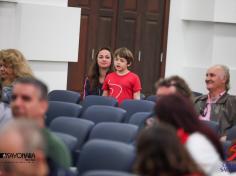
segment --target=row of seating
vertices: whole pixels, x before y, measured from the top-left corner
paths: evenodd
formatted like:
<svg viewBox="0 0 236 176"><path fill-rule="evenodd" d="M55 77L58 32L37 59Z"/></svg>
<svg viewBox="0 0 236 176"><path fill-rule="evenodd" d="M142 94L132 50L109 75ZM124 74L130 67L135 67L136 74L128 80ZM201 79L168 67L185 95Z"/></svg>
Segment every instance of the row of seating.
<svg viewBox="0 0 236 176"><path fill-rule="evenodd" d="M150 101L144 100L124 100L120 107L115 107L111 105L98 103L99 102L93 102L82 106L77 104L65 102L53 101L49 101L49 108L46 114L46 125L49 126L52 120L60 116L80 117L81 118L90 120L96 123L107 121L114 122L124 122L128 123L129 122L132 115L137 112L152 112L154 108L155 104L155 103ZM99 96L94 96L97 98L95 99L100 99ZM90 96L87 97L90 98Z"/></svg>
<svg viewBox="0 0 236 176"><path fill-rule="evenodd" d="M81 96L80 93L74 91L64 90L54 90L50 92L49 91L48 97L49 101L59 101L68 102L72 103L79 104L81 100ZM145 96L144 94L141 94L141 99L151 101L156 102L157 97L155 96L157 95L150 95L146 97ZM193 95L194 96L196 97L202 95L201 93L192 91ZM117 103L116 101L116 105L118 105Z"/></svg>
<svg viewBox="0 0 236 176"><path fill-rule="evenodd" d="M72 103L79 104L81 100L81 96L79 92L72 91L66 90L54 90L50 92L49 91L48 97L49 101L60 101ZM148 101L153 101L155 102L156 100L156 96L154 95L152 95L145 97L142 93L141 98L141 99L150 100ZM117 101L116 100L116 105L118 105Z"/></svg>
<svg viewBox="0 0 236 176"><path fill-rule="evenodd" d="M96 124L91 121L83 119L70 117L59 117L54 119L50 125L50 130L64 142L70 150L72 154L74 162L74 166L77 163L80 151L84 144L88 141L96 139L100 139L107 140L116 141L128 144L132 144L135 140L138 133L138 126L131 124L120 123L106 122Z"/></svg>

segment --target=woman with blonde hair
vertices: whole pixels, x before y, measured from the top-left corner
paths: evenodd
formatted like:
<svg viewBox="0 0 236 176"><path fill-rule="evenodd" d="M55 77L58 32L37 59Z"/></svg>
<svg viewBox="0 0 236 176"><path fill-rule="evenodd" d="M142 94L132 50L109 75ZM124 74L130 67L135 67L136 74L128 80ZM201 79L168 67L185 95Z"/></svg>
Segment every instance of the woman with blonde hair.
<svg viewBox="0 0 236 176"><path fill-rule="evenodd" d="M0 80L2 83L3 88L2 93L3 93L2 97L4 101L9 101L9 99L11 92L11 86L15 79L22 77L33 77L33 73L28 63L23 54L19 51L15 49L5 49L0 51Z"/></svg>

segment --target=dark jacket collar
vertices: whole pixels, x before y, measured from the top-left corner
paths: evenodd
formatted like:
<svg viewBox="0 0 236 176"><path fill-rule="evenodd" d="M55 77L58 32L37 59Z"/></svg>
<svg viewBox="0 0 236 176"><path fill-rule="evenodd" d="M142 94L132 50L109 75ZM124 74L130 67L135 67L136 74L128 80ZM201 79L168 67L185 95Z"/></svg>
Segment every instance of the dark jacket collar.
<svg viewBox="0 0 236 176"><path fill-rule="evenodd" d="M218 100L216 103L221 104L225 103L229 95L226 91ZM208 95L203 95L199 97L195 100L198 101L207 101L208 97Z"/></svg>

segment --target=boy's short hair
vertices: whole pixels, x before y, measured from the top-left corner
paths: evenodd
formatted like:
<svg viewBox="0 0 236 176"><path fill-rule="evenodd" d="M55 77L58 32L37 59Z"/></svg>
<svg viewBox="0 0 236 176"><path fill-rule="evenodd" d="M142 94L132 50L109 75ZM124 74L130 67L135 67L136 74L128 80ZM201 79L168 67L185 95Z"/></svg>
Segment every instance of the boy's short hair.
<svg viewBox="0 0 236 176"><path fill-rule="evenodd" d="M134 58L132 52L127 48L124 47L116 49L116 51L114 53L114 58L118 56L122 58L125 58L126 59L128 64L132 64L134 62Z"/></svg>

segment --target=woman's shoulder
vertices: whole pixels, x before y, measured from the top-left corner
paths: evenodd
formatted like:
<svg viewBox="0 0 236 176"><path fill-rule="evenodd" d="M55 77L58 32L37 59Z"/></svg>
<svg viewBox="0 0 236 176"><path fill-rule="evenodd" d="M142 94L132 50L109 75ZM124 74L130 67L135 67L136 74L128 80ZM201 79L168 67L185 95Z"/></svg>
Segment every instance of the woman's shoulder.
<svg viewBox="0 0 236 176"><path fill-rule="evenodd" d="M187 142L190 143L191 142L192 143L199 142L206 143L210 143L210 142L205 135L202 134L198 132L193 132L195 133L190 134L188 139Z"/></svg>

